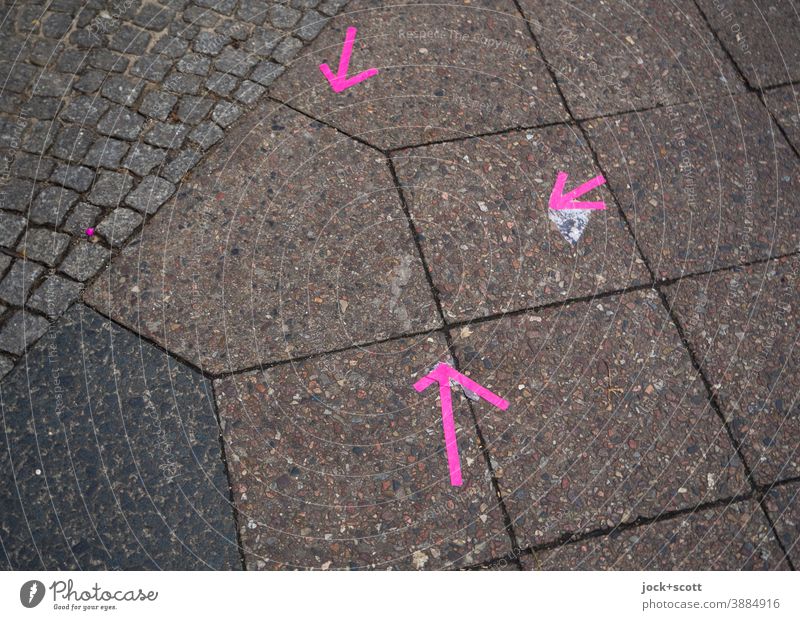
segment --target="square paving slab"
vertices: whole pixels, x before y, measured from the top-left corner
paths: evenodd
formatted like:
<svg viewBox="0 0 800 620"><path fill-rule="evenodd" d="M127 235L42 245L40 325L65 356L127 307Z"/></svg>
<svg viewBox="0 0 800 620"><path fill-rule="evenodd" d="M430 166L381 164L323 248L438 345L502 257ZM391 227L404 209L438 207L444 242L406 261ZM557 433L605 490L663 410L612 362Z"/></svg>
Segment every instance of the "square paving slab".
<svg viewBox="0 0 800 620"><path fill-rule="evenodd" d="M0 566L16 570L142 570L241 569L233 516L210 385L198 374L84 306L76 305L46 334L2 384L3 424L0 472Z"/></svg>
<svg viewBox="0 0 800 620"><path fill-rule="evenodd" d="M609 191L604 185L579 199L606 202L606 210L550 211L548 201L559 171L568 171L567 192L599 174L578 128L562 126L512 133L405 150L394 154L393 160L447 319L468 319L613 290L648 281L649 276Z"/></svg>
<svg viewBox="0 0 800 620"><path fill-rule="evenodd" d="M636 237L657 277L671 278L791 252L797 249L800 229L800 211L796 207L796 198L800 193L800 166L797 158L755 94L666 108L609 119L600 119L586 123L590 138L611 188L626 214Z"/></svg>
<svg viewBox="0 0 800 620"><path fill-rule="evenodd" d="M628 571L679 570L715 570L719 571L788 569L781 550L758 503L747 501L687 514L634 528L614 531L609 535L589 539L523 557L523 567L529 570L624 570Z"/></svg>
<svg viewBox="0 0 800 620"><path fill-rule="evenodd" d="M796 570L800 563L800 484L795 483L775 488L768 493L765 499L768 512L774 523L775 528L788 555L794 564Z"/></svg>
<svg viewBox="0 0 800 620"><path fill-rule="evenodd" d="M89 291L86 299L101 311L157 340L161 345L213 372L241 369L277 359L286 359L438 326L436 308L385 158L379 153L280 105L267 104L254 111L225 141L145 228L140 241L124 250Z"/></svg>
<svg viewBox="0 0 800 620"><path fill-rule="evenodd" d="M438 391L435 386L420 394L412 386L430 367L449 358L443 336L436 336L402 340L320 357L216 381L215 387L224 429L226 449L248 568L297 568L320 569L362 568L431 569L470 565L509 553L510 546L484 457L479 452L472 416L460 391L454 394L454 410L464 483L461 487L451 486L444 446Z"/></svg>
<svg viewBox="0 0 800 620"><path fill-rule="evenodd" d="M769 109L785 132L789 140L796 149L800 150L800 87L790 85L788 86L774 89L764 93L764 98Z"/></svg>
<svg viewBox="0 0 800 620"><path fill-rule="evenodd" d="M572 112L579 118L649 107L660 104L683 102L709 95L743 91L744 87L733 66L691 0L628 0L624 2L598 2L591 0L520 0L520 4L541 46L546 59L552 66Z"/></svg>
<svg viewBox="0 0 800 620"><path fill-rule="evenodd" d="M800 18L796 4L792 1L783 2L764 0L696 0L715 31L753 88L762 88L800 79L800 40L797 35L800 30Z"/></svg>
<svg viewBox="0 0 800 620"><path fill-rule="evenodd" d="M745 457L759 483L768 484L781 479L800 475L800 450L797 445L800 434L800 349L797 342L800 331L800 259L793 258L681 281L667 288L666 293L701 366L712 384L725 416L743 447Z"/></svg>
<svg viewBox="0 0 800 620"><path fill-rule="evenodd" d="M481 383L510 402L509 410L499 417L490 405L480 402L475 408L521 547L552 541L565 532L591 531L736 494L748 489L743 469L722 424L710 406L708 397L674 326L654 291L644 291L481 323L456 331L456 353L467 375L483 377Z"/></svg>
<svg viewBox="0 0 800 620"><path fill-rule="evenodd" d="M525 127L566 119L566 114L551 78L518 11L510 0L476 0L457 7L454 3L416 1L390 6L378 0L358 0L348 3L347 12L333 19L330 25L272 86L272 95L351 134L357 135L380 148L391 148L483 133L510 127ZM336 94L318 67L323 62L336 71L348 27L358 29L347 75L352 77L373 67L379 74Z"/></svg>

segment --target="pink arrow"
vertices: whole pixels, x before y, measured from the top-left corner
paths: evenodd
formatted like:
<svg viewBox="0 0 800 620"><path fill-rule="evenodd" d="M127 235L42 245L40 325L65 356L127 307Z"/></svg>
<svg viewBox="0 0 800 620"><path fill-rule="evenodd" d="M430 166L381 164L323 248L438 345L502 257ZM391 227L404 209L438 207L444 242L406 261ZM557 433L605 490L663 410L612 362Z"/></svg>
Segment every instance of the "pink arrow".
<svg viewBox="0 0 800 620"><path fill-rule="evenodd" d="M349 66L350 58L357 31L356 27L349 27L346 32L345 40L340 59L336 75L333 74L329 66L324 63L318 66L329 82L334 92L340 92L348 88L377 74L378 68L371 68L351 78L347 78L347 73Z"/></svg>
<svg viewBox="0 0 800 620"><path fill-rule="evenodd" d="M566 172L559 172L549 200L549 208L553 210L561 210L570 209L601 210L606 208L605 203L601 201L597 202L574 202L575 199L597 187L604 184L605 180L603 176L599 175L581 185L577 188L563 195L563 193L568 176Z"/></svg>
<svg viewBox="0 0 800 620"><path fill-rule="evenodd" d="M465 376L446 364L440 362L433 371L419 380L414 385L415 390L419 392L423 391L434 382L439 382L442 418L451 484L455 486L461 486L463 482L461 472L452 405L450 381L452 379L488 402L502 410L506 410L509 406L508 402Z"/></svg>

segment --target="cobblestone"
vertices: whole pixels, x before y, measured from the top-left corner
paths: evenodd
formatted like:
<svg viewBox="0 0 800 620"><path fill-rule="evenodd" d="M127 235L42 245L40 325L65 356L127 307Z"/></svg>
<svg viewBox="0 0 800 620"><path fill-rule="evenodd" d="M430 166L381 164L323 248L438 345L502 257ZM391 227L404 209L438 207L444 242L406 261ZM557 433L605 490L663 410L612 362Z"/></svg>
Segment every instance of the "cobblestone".
<svg viewBox="0 0 800 620"><path fill-rule="evenodd" d="M110 257L110 251L101 245L87 241L82 241L74 244L66 258L62 263L60 267L61 271L76 280L85 281L90 278L102 268Z"/></svg>
<svg viewBox="0 0 800 620"><path fill-rule="evenodd" d="M126 241L143 220L142 216L136 212L123 207L118 207L105 218L96 229L96 232L102 235L112 246L119 246Z"/></svg>
<svg viewBox="0 0 800 620"><path fill-rule="evenodd" d="M13 248L26 225L26 219L19 215L0 211L0 246L8 248Z"/></svg>
<svg viewBox="0 0 800 620"><path fill-rule="evenodd" d="M101 167L110 169L114 169L119 166L129 147L128 143L112 138L98 138L94 143L84 159L84 163L90 166L97 168Z"/></svg>
<svg viewBox="0 0 800 620"><path fill-rule="evenodd" d="M59 226L68 210L78 199L78 194L73 191L60 187L50 186L41 191L32 205L29 216L32 221L39 224L48 224L54 226Z"/></svg>
<svg viewBox="0 0 800 620"><path fill-rule="evenodd" d="M36 261L41 262L50 267L54 267L59 261L69 244L70 237L65 234L42 228L29 228L23 236L16 249L25 257Z"/></svg>
<svg viewBox="0 0 800 620"><path fill-rule="evenodd" d="M64 230L69 233L75 236L80 236L85 234L86 229L95 225L101 212L100 208L85 202L77 204L64 225Z"/></svg>
<svg viewBox="0 0 800 620"><path fill-rule="evenodd" d="M0 300L12 305L22 306L27 298L33 285L44 270L41 266L33 263L21 260L15 260L3 279L0 283Z"/></svg>
<svg viewBox="0 0 800 620"><path fill-rule="evenodd" d="M98 176L93 188L88 196L88 200L94 204L100 206L113 207L118 205L131 188L134 182L129 175L120 173L105 171L101 171Z"/></svg>
<svg viewBox="0 0 800 620"><path fill-rule="evenodd" d="M0 329L0 350L18 356L22 354L28 346L37 341L46 331L49 325L48 321L42 317L23 310L17 310L5 323Z"/></svg>
<svg viewBox="0 0 800 620"><path fill-rule="evenodd" d="M165 159L166 155L166 151L162 149L156 148L140 143L136 143L129 151L123 163L123 167L128 169L140 176L145 176L154 168L160 165Z"/></svg>
<svg viewBox="0 0 800 620"><path fill-rule="evenodd" d="M170 182L155 176L148 176L143 179L136 189L127 196L125 204L143 213L148 214L155 213L158 209L175 191L175 186Z"/></svg>
<svg viewBox="0 0 800 620"><path fill-rule="evenodd" d="M81 192L88 190L94 180L95 174L93 170L85 166L58 164L50 177L51 180L68 188Z"/></svg>
<svg viewBox="0 0 800 620"><path fill-rule="evenodd" d="M36 290L28 301L28 306L45 314L52 319L62 314L78 296L83 286L79 283L55 274L49 276Z"/></svg>

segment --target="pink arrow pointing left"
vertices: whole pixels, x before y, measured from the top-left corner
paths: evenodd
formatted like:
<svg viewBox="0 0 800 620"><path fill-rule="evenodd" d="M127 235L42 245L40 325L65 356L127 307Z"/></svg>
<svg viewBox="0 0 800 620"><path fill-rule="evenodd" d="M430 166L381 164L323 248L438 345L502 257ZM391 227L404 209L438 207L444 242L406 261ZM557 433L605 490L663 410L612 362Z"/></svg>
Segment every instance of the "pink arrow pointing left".
<svg viewBox="0 0 800 620"><path fill-rule="evenodd" d="M581 185L575 189L565 194L563 193L568 176L566 172L559 172L549 200L549 208L553 210L575 209L584 210L601 210L606 208L605 203L601 201L595 202L577 202L575 199L597 187L604 184L605 180L603 176L599 175Z"/></svg>
<svg viewBox="0 0 800 620"><path fill-rule="evenodd" d="M452 379L488 402L502 410L506 410L510 406L508 402L444 363L439 363L433 371L416 382L414 385L415 391L422 392L435 381L439 383L442 419L451 485L460 487L463 483L453 414L450 381Z"/></svg>
<svg viewBox="0 0 800 620"><path fill-rule="evenodd" d="M329 82L334 92L340 92L377 74L378 68L371 68L351 78L347 78L347 72L349 68L350 58L357 31L356 27L349 27L346 32L345 40L339 62L337 73L334 75L329 66L324 63L318 66Z"/></svg>

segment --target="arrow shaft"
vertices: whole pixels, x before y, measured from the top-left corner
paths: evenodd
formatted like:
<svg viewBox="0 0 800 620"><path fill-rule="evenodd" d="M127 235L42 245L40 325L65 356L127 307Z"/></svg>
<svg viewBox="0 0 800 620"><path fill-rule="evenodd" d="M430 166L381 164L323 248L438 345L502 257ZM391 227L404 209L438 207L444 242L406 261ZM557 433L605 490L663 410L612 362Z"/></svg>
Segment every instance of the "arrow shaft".
<svg viewBox="0 0 800 620"><path fill-rule="evenodd" d="M439 383L439 387L442 416L442 421L451 485L456 486L460 486L463 484L455 426L452 405L451 389L448 380L444 379Z"/></svg>
<svg viewBox="0 0 800 620"><path fill-rule="evenodd" d="M572 200L578 197L605 183L605 178L601 175L597 175L596 177L582 184L568 193L563 195L563 200ZM565 179L566 181L566 174ZM563 190L563 183L562 188Z"/></svg>
<svg viewBox="0 0 800 620"><path fill-rule="evenodd" d="M339 63L336 77L340 79L345 79L349 68L350 58L356 35L357 29L353 27L349 27L346 32L345 39Z"/></svg>

